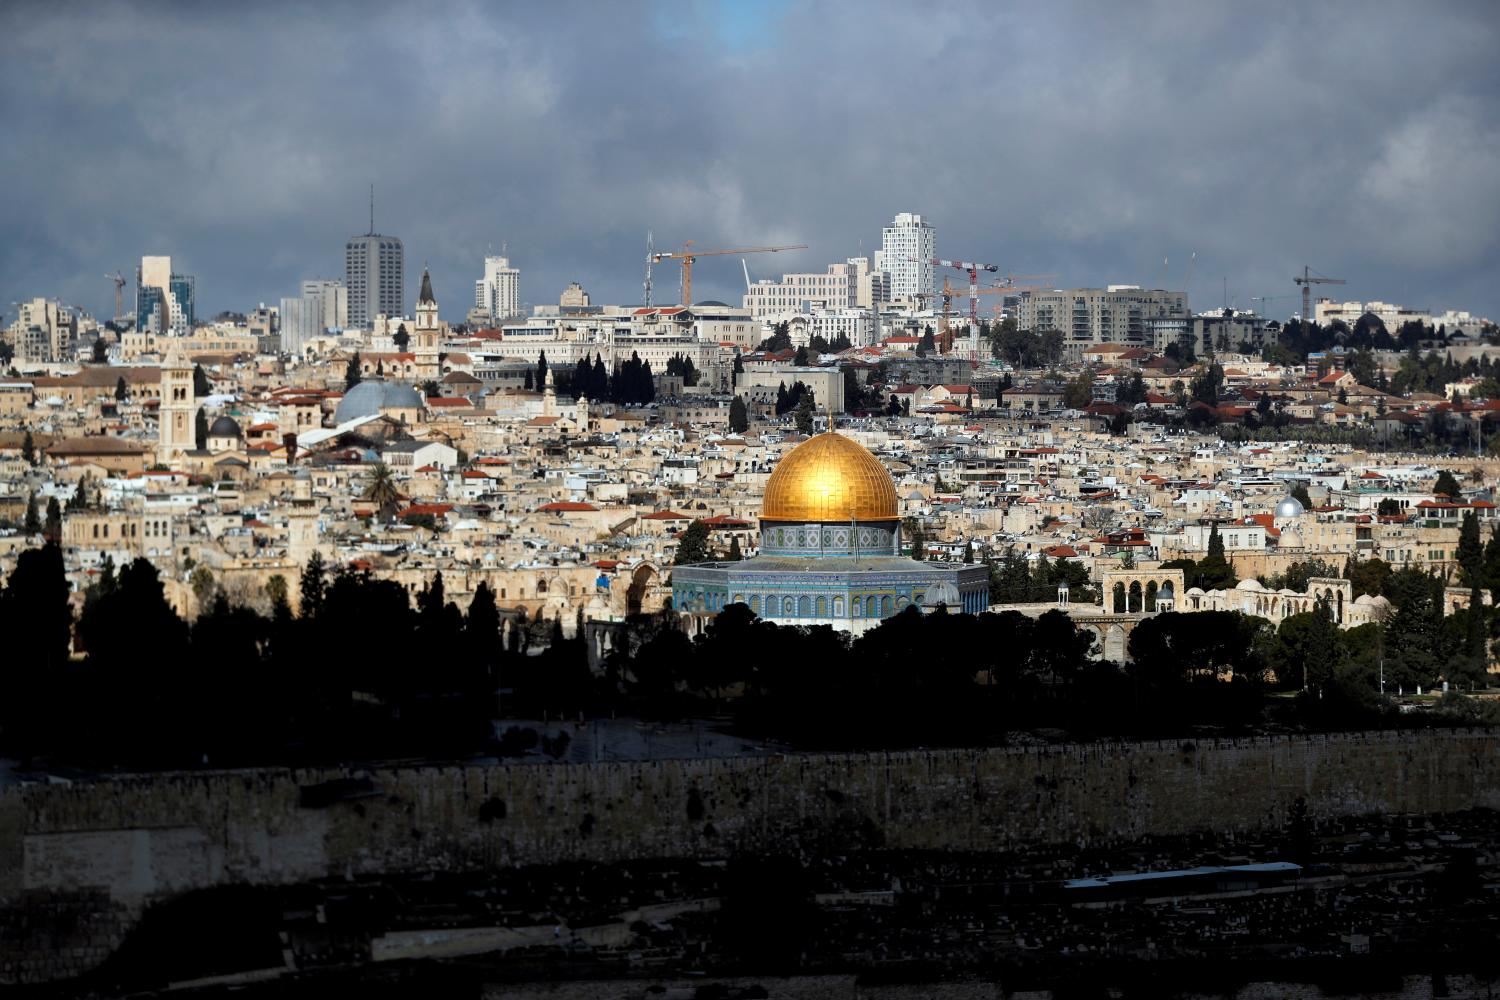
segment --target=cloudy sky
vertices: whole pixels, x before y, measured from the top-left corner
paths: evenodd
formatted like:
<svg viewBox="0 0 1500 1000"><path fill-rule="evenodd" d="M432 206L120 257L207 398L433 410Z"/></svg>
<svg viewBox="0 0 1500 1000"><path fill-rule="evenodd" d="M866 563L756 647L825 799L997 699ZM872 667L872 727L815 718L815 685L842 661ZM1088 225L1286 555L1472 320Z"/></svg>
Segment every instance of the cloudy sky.
<svg viewBox="0 0 1500 1000"><path fill-rule="evenodd" d="M1196 307L1263 295L1272 316L1292 312L1301 265L1350 281L1342 295L1500 315L1500 4L1462 3L971 2L440 3L8 3L0 5L0 222L0 314L20 297L54 296L107 317L114 304L105 272L130 275L140 254L166 254L197 279L200 315L276 302L304 277L342 276L342 241L367 228L368 183L377 185L377 228L405 240L408 309L425 261L447 320L463 318L485 251L507 245L528 303L552 301L569 280L580 280L598 301L639 302L645 232L653 229L659 249L693 239L701 248L806 242L807 252L748 258L754 277L815 268L878 246L881 226L897 211L919 211L938 227L938 253L1058 275L1058 284L1186 284ZM736 301L744 285L738 257L699 263L694 297ZM675 269L658 271L658 301L676 296Z"/></svg>

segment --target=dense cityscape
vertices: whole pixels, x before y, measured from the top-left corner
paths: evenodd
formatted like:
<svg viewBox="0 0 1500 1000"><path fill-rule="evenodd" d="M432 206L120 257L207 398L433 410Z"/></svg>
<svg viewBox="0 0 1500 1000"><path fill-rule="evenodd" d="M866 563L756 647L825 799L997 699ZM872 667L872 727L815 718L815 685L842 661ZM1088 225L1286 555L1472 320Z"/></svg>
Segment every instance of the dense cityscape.
<svg viewBox="0 0 1500 1000"><path fill-rule="evenodd" d="M294 251L305 271L253 300L216 258L143 234L125 260L89 255L90 309L74 272L24 280L0 327L0 953L0 985L23 996L304 995L543 997L1479 997L1499 986L1500 817L1500 331L1485 301L1432 299L1359 259L1261 246L1242 276L1195 280L1198 253L1084 266L980 236L952 201L897 195L863 205L859 228L655 225L629 254L504 241L460 260L423 219L421 240L399 235L423 210L350 173L351 236Z"/></svg>

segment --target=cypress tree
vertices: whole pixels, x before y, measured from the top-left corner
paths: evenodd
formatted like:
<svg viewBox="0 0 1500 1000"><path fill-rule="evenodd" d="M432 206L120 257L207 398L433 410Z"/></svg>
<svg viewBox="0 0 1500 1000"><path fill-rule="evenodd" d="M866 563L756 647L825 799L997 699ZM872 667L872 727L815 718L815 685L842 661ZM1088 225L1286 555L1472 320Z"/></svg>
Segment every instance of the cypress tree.
<svg viewBox="0 0 1500 1000"><path fill-rule="evenodd" d="M25 510L23 529L26 535L30 536L40 532L42 528L35 492L29 495Z"/></svg>
<svg viewBox="0 0 1500 1000"><path fill-rule="evenodd" d="M737 433L743 433L749 428L749 419L746 404L741 396L736 395L730 404L729 413L729 426L731 431Z"/></svg>

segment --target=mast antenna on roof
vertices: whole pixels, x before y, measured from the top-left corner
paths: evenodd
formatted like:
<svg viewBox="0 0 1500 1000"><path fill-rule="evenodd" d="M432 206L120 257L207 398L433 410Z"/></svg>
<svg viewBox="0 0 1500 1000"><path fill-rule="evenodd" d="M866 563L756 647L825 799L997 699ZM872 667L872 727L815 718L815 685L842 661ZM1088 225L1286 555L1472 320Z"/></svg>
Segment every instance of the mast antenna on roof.
<svg viewBox="0 0 1500 1000"><path fill-rule="evenodd" d="M375 235L374 217L375 209L374 187L373 182L370 185L370 221L368 235Z"/></svg>

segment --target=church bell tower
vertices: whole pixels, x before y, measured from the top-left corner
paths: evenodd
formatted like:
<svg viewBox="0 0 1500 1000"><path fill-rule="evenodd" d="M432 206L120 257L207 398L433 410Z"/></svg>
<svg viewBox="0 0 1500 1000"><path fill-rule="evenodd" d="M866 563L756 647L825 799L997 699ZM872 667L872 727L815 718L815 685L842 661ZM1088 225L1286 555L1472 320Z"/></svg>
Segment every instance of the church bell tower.
<svg viewBox="0 0 1500 1000"><path fill-rule="evenodd" d="M161 401L159 410L158 463L169 466L188 451L196 448L195 422L196 408L194 389L193 367L177 350L171 349L161 367L160 383Z"/></svg>

